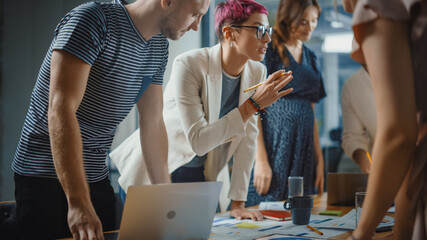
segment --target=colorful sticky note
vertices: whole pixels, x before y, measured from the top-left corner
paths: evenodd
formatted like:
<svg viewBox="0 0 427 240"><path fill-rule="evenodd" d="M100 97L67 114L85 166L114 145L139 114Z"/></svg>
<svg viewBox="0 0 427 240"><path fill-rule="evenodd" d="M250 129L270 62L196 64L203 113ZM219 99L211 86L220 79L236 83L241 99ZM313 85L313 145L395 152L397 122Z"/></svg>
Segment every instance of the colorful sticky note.
<svg viewBox="0 0 427 240"><path fill-rule="evenodd" d="M319 215L327 215L334 216L338 216L342 214L342 211L336 210L325 210L321 212L320 211Z"/></svg>
<svg viewBox="0 0 427 240"><path fill-rule="evenodd" d="M258 225L246 222L243 222L235 225L240 228L257 228L261 226Z"/></svg>

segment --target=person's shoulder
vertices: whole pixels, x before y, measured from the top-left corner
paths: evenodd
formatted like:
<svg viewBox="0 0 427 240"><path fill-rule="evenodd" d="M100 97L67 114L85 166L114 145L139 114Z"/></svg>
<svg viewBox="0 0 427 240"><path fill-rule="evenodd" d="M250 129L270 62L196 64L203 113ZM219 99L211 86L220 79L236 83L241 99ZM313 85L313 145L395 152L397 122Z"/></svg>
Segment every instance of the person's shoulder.
<svg viewBox="0 0 427 240"><path fill-rule="evenodd" d="M90 2L84 3L74 8L72 12L77 13L85 15L91 14L92 16L103 12L103 8L99 2L91 1L93 2Z"/></svg>
<svg viewBox="0 0 427 240"><path fill-rule="evenodd" d="M346 80L343 85L342 90L342 95L351 95L356 94L360 91L367 91L370 87L369 88L370 81L369 77L366 72L363 68L361 68L358 70L349 77Z"/></svg>
<svg viewBox="0 0 427 240"><path fill-rule="evenodd" d="M177 56L176 59L177 60L181 61L186 62L189 64L194 64L203 62L207 60L209 55L209 48L200 48L196 49L193 49L183 53Z"/></svg>
<svg viewBox="0 0 427 240"><path fill-rule="evenodd" d="M95 25L99 25L100 23L104 23L106 19L105 16L104 9L99 2L92 2L94 1L90 2L84 3L78 6L73 9L65 16L63 20L68 21L68 19L74 19L74 21L82 21L86 23L86 24Z"/></svg>
<svg viewBox="0 0 427 240"><path fill-rule="evenodd" d="M346 80L345 84L354 86L356 85L360 85L364 84L365 80L368 80L368 82L370 81L369 78L369 76L363 68L360 68L355 72Z"/></svg>
<svg viewBox="0 0 427 240"><path fill-rule="evenodd" d="M349 76L345 81L343 85L343 89L348 89L354 87L354 85L358 83L358 79L357 74L358 76L358 71L356 71L356 72Z"/></svg>

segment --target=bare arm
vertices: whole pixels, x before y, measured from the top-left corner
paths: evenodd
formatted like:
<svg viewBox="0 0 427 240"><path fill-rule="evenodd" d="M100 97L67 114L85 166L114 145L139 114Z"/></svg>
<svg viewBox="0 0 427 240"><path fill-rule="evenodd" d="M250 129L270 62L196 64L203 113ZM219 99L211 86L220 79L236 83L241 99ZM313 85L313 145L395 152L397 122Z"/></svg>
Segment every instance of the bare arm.
<svg viewBox="0 0 427 240"><path fill-rule="evenodd" d="M262 119L258 118L258 124L259 133L257 139L257 148L255 161L254 172L254 186L259 194L262 195L267 193L270 187L272 175L272 170L268 160L267 152L266 151L261 120Z"/></svg>
<svg viewBox="0 0 427 240"><path fill-rule="evenodd" d="M52 54L51 65L51 80L49 96L48 122L49 128L52 154L57 175L66 195L69 207L68 216L68 223L74 239L103 239L101 223L94 210L90 197L89 190L84 169L82 147L82 140L80 130L76 116L76 112L81 102L85 91L90 69L89 65L75 56L67 52L59 50L54 50Z"/></svg>
<svg viewBox="0 0 427 240"><path fill-rule="evenodd" d="M372 80L378 116L377 124L378 128L373 151L373 163L369 179L364 208L357 230L352 234L358 239L369 238L393 201L408 171L415 148L417 127L412 67L408 37L409 33L405 24L380 18L372 22L360 26L362 43L361 44Z"/></svg>
<svg viewBox="0 0 427 240"><path fill-rule="evenodd" d="M163 97L162 86L160 85L151 84L138 101L137 106L138 106L140 134L142 152L143 156L151 182L152 184L163 183L170 183L170 177L168 171L167 159L168 157L168 145L167 134L163 118Z"/></svg>
<svg viewBox="0 0 427 240"><path fill-rule="evenodd" d="M324 161L322 151L320 146L319 135L317 126L316 119L314 119L313 135L316 164L316 176L314 185L318 190L318 194L323 194L324 188ZM314 115L314 103L312 103L313 113Z"/></svg>

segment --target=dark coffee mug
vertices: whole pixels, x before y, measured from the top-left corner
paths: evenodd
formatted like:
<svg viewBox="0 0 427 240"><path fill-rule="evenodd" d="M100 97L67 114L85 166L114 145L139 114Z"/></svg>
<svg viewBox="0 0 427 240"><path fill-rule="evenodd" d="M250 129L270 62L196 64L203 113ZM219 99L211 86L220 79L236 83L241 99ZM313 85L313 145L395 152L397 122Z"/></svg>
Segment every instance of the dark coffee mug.
<svg viewBox="0 0 427 240"><path fill-rule="evenodd" d="M311 211L313 207L313 199L312 197L304 196L296 196L287 200L284 204L284 208L288 210L291 210L293 223L297 225L306 225L310 222Z"/></svg>

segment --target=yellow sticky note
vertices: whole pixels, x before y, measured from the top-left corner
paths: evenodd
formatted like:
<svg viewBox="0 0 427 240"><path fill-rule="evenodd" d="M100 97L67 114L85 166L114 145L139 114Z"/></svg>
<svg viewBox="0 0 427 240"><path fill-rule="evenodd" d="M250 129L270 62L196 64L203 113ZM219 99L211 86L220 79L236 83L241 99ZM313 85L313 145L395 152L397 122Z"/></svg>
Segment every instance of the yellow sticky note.
<svg viewBox="0 0 427 240"><path fill-rule="evenodd" d="M258 225L246 222L243 222L235 225L240 228L257 228L261 226Z"/></svg>

